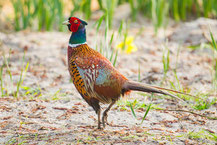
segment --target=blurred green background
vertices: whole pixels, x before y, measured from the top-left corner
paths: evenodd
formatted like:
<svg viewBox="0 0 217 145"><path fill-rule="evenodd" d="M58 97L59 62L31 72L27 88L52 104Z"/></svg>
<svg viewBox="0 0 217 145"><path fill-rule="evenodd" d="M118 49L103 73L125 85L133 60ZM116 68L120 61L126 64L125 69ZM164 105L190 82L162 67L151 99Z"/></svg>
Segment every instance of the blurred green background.
<svg viewBox="0 0 217 145"><path fill-rule="evenodd" d="M12 29L17 31L25 29L29 29L43 31L53 31L51 30L63 31L62 21L69 16L82 16L86 20L90 19L96 11L101 11L104 16L103 18L107 20L109 29L111 29L113 24L113 20L114 12L120 5L127 4L130 6L131 17L129 18L133 21L136 21L145 17L149 18L153 23L156 30L160 27L165 26L168 22L169 18L173 18L176 22L192 20L200 17L216 18L217 14L217 0L6 0L0 2L1 21L5 23L12 23Z"/></svg>

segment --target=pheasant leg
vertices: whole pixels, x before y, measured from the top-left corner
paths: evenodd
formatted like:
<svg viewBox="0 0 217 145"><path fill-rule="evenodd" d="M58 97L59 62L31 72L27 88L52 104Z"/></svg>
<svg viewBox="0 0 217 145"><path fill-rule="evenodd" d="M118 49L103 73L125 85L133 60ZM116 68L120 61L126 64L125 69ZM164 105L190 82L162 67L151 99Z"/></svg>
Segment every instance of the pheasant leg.
<svg viewBox="0 0 217 145"><path fill-rule="evenodd" d="M114 99L111 104L109 106L103 113L102 122L104 128L106 123L107 124L108 124L107 120L108 114L107 115L108 112L115 103Z"/></svg>

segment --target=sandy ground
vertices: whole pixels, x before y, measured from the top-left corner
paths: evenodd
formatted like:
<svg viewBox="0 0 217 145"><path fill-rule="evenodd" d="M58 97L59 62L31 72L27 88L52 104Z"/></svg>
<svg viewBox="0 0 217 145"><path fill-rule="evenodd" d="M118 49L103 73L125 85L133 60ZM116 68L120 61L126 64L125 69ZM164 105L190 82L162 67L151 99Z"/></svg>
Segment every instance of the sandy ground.
<svg viewBox="0 0 217 145"><path fill-rule="evenodd" d="M152 98L148 95L142 95L135 92L118 102L109 113L108 121L112 123L103 130L96 129L97 123L96 116L92 108L87 105L77 92L71 82L67 67L66 56L69 33L51 32L33 32L23 31L9 34L0 33L1 47L0 51L1 57L4 51L7 55L10 49L12 49L10 67L15 83L19 78L22 62L23 52L26 51L25 62L29 62L29 67L23 82L23 86L28 86L31 91L28 95L23 87L21 90L21 96L17 99L10 97L0 98L0 144L16 144L20 143L29 144L86 144L171 144L215 144L217 140L213 140L208 137L210 132L216 135L217 127L217 120L212 120L186 112L168 111L173 109L192 110L184 104L170 98L161 96ZM177 25L171 25L165 30L160 30L158 36L154 35L153 28L146 22L133 23L128 35L134 36L141 30L141 26L145 26L142 33L135 39L134 43L138 47L138 51L129 55L122 53L118 54L117 69L131 80L137 80L138 76L138 66L140 66L141 81L148 84L160 85L163 78L162 52L163 48L168 47L170 51L170 70L167 75L167 82L171 81L176 83L173 71L177 66L177 75L183 88L189 88L192 94L203 93L210 93L209 99L216 98L216 92L212 84L213 51L205 46L200 49L191 49L186 46L192 45L196 46L209 41L209 30L208 23L211 27L214 34L217 34L217 21L202 18L194 21ZM152 103L165 110L161 110L151 109L143 123L141 123L146 108L135 109L137 118L136 120L133 116L125 100L134 101L135 99L144 104ZM200 111L193 110L195 113L217 117L217 104L215 103L208 109ZM94 48L95 31L90 27L88 27L88 44ZM5 87L13 89L9 76L3 76ZM202 133L204 137L192 137L194 133ZM164 83L164 87L170 87L169 83ZM3 65L3 57L0 58L0 64ZM178 48L180 50L178 58L177 56Z"/></svg>

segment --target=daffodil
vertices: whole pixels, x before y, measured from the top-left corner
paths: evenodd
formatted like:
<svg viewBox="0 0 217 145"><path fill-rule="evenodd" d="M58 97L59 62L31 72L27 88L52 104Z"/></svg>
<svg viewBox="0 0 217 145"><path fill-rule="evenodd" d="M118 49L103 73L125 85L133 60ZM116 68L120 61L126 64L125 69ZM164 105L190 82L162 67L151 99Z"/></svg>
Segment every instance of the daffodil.
<svg viewBox="0 0 217 145"><path fill-rule="evenodd" d="M137 51L137 47L133 44L134 38L135 37L130 36L128 38L127 36L125 43L124 42L124 41L120 43L115 47L118 49L120 49L124 52L128 54L133 53L131 52L136 52Z"/></svg>

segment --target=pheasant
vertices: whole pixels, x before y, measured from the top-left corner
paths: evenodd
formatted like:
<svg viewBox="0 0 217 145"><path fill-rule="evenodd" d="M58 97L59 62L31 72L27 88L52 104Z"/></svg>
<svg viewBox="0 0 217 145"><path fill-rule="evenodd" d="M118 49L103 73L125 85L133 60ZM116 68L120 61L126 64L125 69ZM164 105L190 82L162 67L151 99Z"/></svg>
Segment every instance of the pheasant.
<svg viewBox="0 0 217 145"><path fill-rule="evenodd" d="M144 84L128 80L125 76L124 76L115 68L113 66L111 62L97 51L89 47L86 42L86 31L85 27L88 23L76 17L69 17L67 21L63 22L63 24L67 25L70 32L72 32L71 36L69 40L68 49L68 69L71 76L73 82L77 90L85 101L93 108L98 116L98 129L102 128L101 127L101 123L104 128L107 123L108 112L118 99L123 95L128 94L131 90L152 93L157 93L167 95L179 99L181 99L165 91L169 91L178 92L172 90ZM101 108L99 103L109 104L108 108L103 112L102 123L101 122Z"/></svg>

